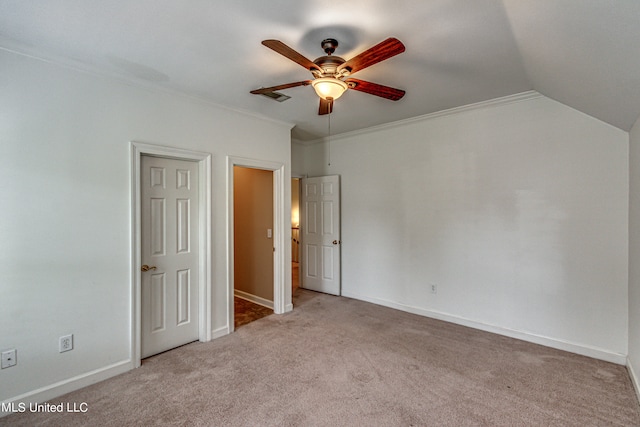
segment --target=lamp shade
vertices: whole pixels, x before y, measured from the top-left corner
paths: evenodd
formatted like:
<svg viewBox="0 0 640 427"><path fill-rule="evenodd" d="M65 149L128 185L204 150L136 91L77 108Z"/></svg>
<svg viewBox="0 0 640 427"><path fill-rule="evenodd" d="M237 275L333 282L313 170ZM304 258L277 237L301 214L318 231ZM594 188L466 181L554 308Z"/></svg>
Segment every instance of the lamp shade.
<svg viewBox="0 0 640 427"><path fill-rule="evenodd" d="M338 79L331 77L324 77L322 78L318 78L312 81L311 83L314 89L319 97L326 100L330 99L334 100L338 98L348 89L348 85L344 82Z"/></svg>

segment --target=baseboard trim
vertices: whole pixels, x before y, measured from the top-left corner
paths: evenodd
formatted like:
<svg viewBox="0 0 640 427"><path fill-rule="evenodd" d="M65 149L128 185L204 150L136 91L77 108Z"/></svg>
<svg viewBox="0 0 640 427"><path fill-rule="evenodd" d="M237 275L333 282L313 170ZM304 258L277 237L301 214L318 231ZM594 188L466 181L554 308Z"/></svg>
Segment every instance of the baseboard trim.
<svg viewBox="0 0 640 427"><path fill-rule="evenodd" d="M234 296L235 296L262 306L269 308L273 310L274 306L274 302L255 295L239 290L234 290Z"/></svg>
<svg viewBox="0 0 640 427"><path fill-rule="evenodd" d="M41 403L80 389L96 383L129 371L135 368L131 360L126 360L83 374L31 391L15 397L5 400L0 403L0 409L3 407L16 407L21 402L27 403L27 408L29 403ZM228 326L224 326L212 331L212 340L230 334ZM8 415L13 412L0 411L0 418Z"/></svg>
<svg viewBox="0 0 640 427"><path fill-rule="evenodd" d="M292 311L294 307L292 303L290 303L285 306L285 310L284 311L285 313L290 312Z"/></svg>
<svg viewBox="0 0 640 427"><path fill-rule="evenodd" d="M636 393L636 397L638 398L639 405L640 403L640 382L634 370L633 365L629 357L627 357L626 364L627 369L632 383Z"/></svg>
<svg viewBox="0 0 640 427"><path fill-rule="evenodd" d="M126 360L73 377L23 394L6 400L2 402L1 407L12 407L17 406L21 401L28 405L30 403L41 403L99 382L126 372L132 370L134 366L131 360ZM0 411L0 418L10 414L12 412Z"/></svg>
<svg viewBox="0 0 640 427"><path fill-rule="evenodd" d="M360 300L419 315L497 334L577 354L621 365L627 365L627 355L612 352L598 348L566 341L526 332L489 324L446 313L415 307L408 305L387 300L365 296L354 293L342 291L342 296Z"/></svg>
<svg viewBox="0 0 640 427"><path fill-rule="evenodd" d="M229 327L227 326L222 326L224 327L216 328L218 329L212 331L212 340L215 339L216 339L229 334Z"/></svg>

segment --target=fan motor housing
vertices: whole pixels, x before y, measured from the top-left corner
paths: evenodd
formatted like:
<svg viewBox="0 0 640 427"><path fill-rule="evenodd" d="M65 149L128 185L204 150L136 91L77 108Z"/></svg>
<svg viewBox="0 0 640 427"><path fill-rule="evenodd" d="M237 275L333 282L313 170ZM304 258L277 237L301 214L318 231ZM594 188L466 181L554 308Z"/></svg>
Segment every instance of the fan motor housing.
<svg viewBox="0 0 640 427"><path fill-rule="evenodd" d="M319 66L323 70L321 74L325 77L330 76L335 76L337 73L337 68L345 62L346 62L343 58L331 55L327 55L318 58L313 61L313 63Z"/></svg>

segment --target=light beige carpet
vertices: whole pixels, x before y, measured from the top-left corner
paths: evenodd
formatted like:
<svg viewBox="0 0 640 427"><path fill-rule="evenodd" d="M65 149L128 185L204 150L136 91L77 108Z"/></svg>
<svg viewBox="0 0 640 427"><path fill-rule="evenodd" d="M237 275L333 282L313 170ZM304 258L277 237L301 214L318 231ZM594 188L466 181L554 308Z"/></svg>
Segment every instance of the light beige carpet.
<svg viewBox="0 0 640 427"><path fill-rule="evenodd" d="M284 315L271 315L244 326L233 334L207 343L194 343L147 359L140 368L62 397L53 402L88 403L86 414L18 414L0 419L2 425L33 426L43 425L60 426L90 425L95 426L153 425L212 426L548 426L640 426L639 405L624 367L504 337L397 311L355 300L298 290L294 311Z"/></svg>

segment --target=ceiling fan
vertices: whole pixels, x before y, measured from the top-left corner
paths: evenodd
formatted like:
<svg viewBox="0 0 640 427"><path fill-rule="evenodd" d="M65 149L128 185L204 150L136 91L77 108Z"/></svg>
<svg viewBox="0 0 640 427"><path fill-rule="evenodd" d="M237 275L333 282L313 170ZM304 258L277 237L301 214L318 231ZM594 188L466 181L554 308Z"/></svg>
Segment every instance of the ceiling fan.
<svg viewBox="0 0 640 427"><path fill-rule="evenodd" d="M371 82L348 77L356 72L392 57L405 51L405 47L402 42L395 38L389 38L348 60L332 55L339 44L335 39L329 38L321 41L321 46L326 55L311 61L282 42L277 40L265 40L261 43L267 47L297 63L311 72L314 78L313 80L306 80L253 90L251 94L271 94L276 91L294 87L312 85L320 99L318 114L322 115L332 113L334 101L342 95L347 89L351 89L396 101L404 97L405 91Z"/></svg>

